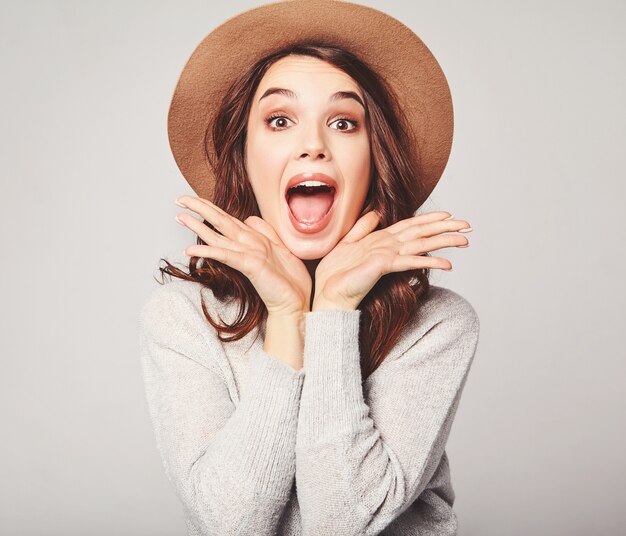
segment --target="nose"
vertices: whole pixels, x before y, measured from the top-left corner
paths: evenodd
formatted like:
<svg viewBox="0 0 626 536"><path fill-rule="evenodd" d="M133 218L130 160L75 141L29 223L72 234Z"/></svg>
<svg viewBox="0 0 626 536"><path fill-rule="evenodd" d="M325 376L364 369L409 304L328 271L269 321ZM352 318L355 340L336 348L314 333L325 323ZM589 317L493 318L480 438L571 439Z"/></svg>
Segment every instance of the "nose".
<svg viewBox="0 0 626 536"><path fill-rule="evenodd" d="M304 131L300 154L300 158L308 156L315 160L319 158L324 159L328 159L330 155L325 139L320 127L317 125L312 125Z"/></svg>

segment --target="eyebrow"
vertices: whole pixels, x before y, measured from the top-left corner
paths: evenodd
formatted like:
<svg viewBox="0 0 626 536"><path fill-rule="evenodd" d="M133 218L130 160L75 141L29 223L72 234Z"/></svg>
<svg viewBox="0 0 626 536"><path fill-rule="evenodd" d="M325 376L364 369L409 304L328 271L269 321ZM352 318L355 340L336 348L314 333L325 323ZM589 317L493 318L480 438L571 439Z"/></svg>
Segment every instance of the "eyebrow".
<svg viewBox="0 0 626 536"><path fill-rule="evenodd" d="M365 106L360 96L355 91L338 91L329 96L329 102L334 102L345 99L352 99L359 103L364 109ZM266 90L259 100L259 101L274 94L279 94L292 99L297 99L298 97L296 93L288 89L275 87L271 87Z"/></svg>

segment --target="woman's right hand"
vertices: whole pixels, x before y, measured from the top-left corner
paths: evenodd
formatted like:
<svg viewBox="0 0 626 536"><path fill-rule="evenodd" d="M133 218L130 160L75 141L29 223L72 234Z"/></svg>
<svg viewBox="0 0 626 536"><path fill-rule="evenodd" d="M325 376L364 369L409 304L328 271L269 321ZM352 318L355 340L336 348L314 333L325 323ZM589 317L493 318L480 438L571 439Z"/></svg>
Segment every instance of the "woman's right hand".
<svg viewBox="0 0 626 536"><path fill-rule="evenodd" d="M311 277L304 263L286 247L270 224L256 216L251 216L242 222L206 199L185 195L176 200L178 205L196 212L220 231L221 235L190 214L181 213L176 216L176 220L196 233L207 245L198 244L189 246L184 250L186 255L215 259L243 273L251 282L266 306L269 314L283 315L298 314L309 310L309 303L312 287Z"/></svg>

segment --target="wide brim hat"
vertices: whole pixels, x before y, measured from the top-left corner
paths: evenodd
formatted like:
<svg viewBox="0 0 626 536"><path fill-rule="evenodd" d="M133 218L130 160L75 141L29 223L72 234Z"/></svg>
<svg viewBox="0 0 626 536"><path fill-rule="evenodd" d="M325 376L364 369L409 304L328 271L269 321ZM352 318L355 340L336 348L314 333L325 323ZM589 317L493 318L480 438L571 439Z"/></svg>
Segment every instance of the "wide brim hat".
<svg viewBox="0 0 626 536"><path fill-rule="evenodd" d="M344 48L359 58L382 77L393 90L415 136L419 161L414 163L421 185L420 206L431 193L444 171L451 149L453 133L453 110L451 94L445 75L431 51L411 29L393 17L373 8L341 0L285 0L255 7L230 18L214 29L199 43L184 67L174 91L168 114L168 137L175 160L184 177L199 197L213 200L215 176L206 152L215 161L211 132L206 129L212 122L226 92L234 80L260 59L278 49L295 43L310 42L335 45Z"/></svg>

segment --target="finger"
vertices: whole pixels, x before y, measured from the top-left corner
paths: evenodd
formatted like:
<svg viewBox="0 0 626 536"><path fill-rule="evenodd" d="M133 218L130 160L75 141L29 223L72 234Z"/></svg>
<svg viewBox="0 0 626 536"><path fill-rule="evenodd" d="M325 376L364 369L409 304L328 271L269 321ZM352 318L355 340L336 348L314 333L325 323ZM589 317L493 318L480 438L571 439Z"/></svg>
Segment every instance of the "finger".
<svg viewBox="0 0 626 536"><path fill-rule="evenodd" d="M245 256L244 252L235 251L227 248L223 248L206 245L192 245L185 248L185 255L202 257L214 259L219 261L243 273L244 268Z"/></svg>
<svg viewBox="0 0 626 536"><path fill-rule="evenodd" d="M226 217L230 218L233 222L243 229L246 229L246 225L241 221L210 201L200 197L197 197L200 201L213 208L219 212Z"/></svg>
<svg viewBox="0 0 626 536"><path fill-rule="evenodd" d="M284 245L282 241L278 235L273 227L267 222L261 218L257 216L250 216L244 220L244 223L253 229L262 234L267 238L273 242L278 245Z"/></svg>
<svg viewBox="0 0 626 536"><path fill-rule="evenodd" d="M224 247L235 250L240 250L236 241L234 241L225 236L221 235L212 229L206 224L200 221L189 213L179 213L176 218L179 221L194 232L207 244L217 247Z"/></svg>
<svg viewBox="0 0 626 536"><path fill-rule="evenodd" d="M398 251L398 255L419 255L428 252L433 251L447 247L465 246L469 243L466 237L459 235L444 234L426 238L420 238L403 243Z"/></svg>
<svg viewBox="0 0 626 536"><path fill-rule="evenodd" d="M340 242L348 243L360 240L372 232L377 226L380 221L380 216L376 211L372 210L367 213L357 220L357 221L352 228L343 238Z"/></svg>
<svg viewBox="0 0 626 536"><path fill-rule="evenodd" d="M397 239L405 241L420 237L428 237L447 232L455 232L470 227L469 223L464 220L453 220L443 220L420 224L415 224L409 227L408 227L396 234Z"/></svg>
<svg viewBox="0 0 626 536"><path fill-rule="evenodd" d="M244 224L209 201L197 197L185 196L181 196L180 200L186 207L202 216L224 235L233 240L237 238L239 231L247 228Z"/></svg>
<svg viewBox="0 0 626 536"><path fill-rule="evenodd" d="M204 208L208 208L214 214L220 215L236 224L242 229L246 229L246 226L239 220L225 211L220 207L208 200L200 197L186 196L182 196L178 200L182 201L182 205L204 216L206 215L201 210ZM200 210L195 210L198 208L202 209ZM205 219L209 219L205 217Z"/></svg>
<svg viewBox="0 0 626 536"><path fill-rule="evenodd" d="M444 258L419 255L399 255L392 261L391 272L399 272L423 268L436 269L451 270L452 268L450 261Z"/></svg>
<svg viewBox="0 0 626 536"><path fill-rule="evenodd" d="M392 234L396 234L409 227L419 224L423 224L435 221L440 221L453 216L449 212L441 211L437 211L413 216L413 217L402 220L388 227L386 230Z"/></svg>
<svg viewBox="0 0 626 536"><path fill-rule="evenodd" d="M182 213L175 216L176 221L185 227L189 228L197 234L202 240L208 244L219 247L229 247L232 245L232 241L212 229L202 221L201 223L205 226L199 230L198 225L191 220L199 221L197 219L186 213Z"/></svg>

